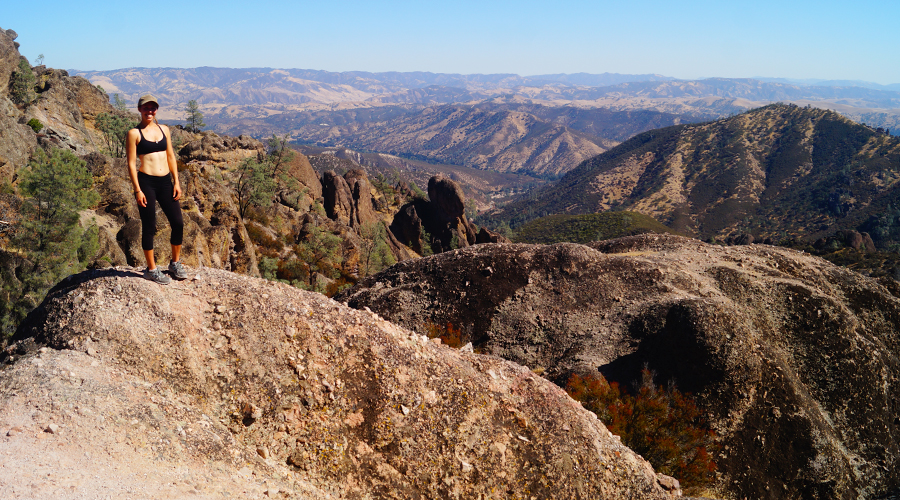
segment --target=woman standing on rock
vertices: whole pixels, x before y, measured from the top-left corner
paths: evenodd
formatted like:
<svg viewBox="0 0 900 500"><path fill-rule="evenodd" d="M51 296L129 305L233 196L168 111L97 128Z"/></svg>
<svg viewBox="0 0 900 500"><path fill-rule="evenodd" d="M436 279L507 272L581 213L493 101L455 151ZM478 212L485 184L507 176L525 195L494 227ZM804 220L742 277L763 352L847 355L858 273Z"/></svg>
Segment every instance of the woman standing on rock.
<svg viewBox="0 0 900 500"><path fill-rule="evenodd" d="M156 204L158 201L171 226L171 261L168 267L169 273L176 279L186 279L187 275L180 261L180 257L183 234L183 218L179 202L182 192L178 177L177 164L168 127L161 126L155 119L159 104L155 97L149 94L139 98L138 104L141 120L137 128L128 131L126 139L126 150L128 166L142 224L142 246L148 266L144 273L145 278L161 284L167 284L172 280L157 268L153 251L154 236L156 231ZM138 158L140 159L140 169L135 165Z"/></svg>

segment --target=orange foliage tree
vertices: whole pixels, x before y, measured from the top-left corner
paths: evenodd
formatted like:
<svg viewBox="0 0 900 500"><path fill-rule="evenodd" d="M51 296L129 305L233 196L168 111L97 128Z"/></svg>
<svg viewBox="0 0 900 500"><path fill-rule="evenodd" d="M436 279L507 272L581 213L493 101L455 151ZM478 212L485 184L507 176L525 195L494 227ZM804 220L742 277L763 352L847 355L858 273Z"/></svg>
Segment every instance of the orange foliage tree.
<svg viewBox="0 0 900 500"><path fill-rule="evenodd" d="M572 398L581 402L585 408L595 413L611 432L619 436L626 445L649 461L657 471L678 478L686 491L697 491L713 483L716 467L711 452L714 445L715 434L708 428L702 413L692 397L677 390L673 384L663 389L654 384L652 372L645 367L642 371L642 380L634 396L623 391L616 382L609 383L602 375L572 375L566 385L566 390Z"/></svg>
<svg viewBox="0 0 900 500"><path fill-rule="evenodd" d="M425 326L426 330L426 335L430 338L440 338L443 343L454 348L461 348L467 343L464 335L458 327L454 327L450 321L443 325L428 322Z"/></svg>

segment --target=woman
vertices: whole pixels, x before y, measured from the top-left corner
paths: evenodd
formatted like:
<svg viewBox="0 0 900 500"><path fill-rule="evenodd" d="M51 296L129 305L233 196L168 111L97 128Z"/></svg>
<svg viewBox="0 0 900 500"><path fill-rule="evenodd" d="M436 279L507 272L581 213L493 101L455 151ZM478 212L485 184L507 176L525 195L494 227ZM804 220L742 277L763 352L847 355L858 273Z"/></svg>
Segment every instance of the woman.
<svg viewBox="0 0 900 500"><path fill-rule="evenodd" d="M126 139L126 150L128 166L142 224L142 246L148 266L144 273L145 278L160 284L168 284L172 280L156 267L153 250L154 237L156 230L156 203L159 203L171 226L171 261L168 268L170 274L176 279L182 280L188 277L180 261L183 232L183 219L179 200L182 194L178 176L177 164L168 127L161 126L155 119L159 104L155 97L149 94L139 98L138 104L141 120L137 128L129 130ZM140 158L140 170L136 166L136 161Z"/></svg>

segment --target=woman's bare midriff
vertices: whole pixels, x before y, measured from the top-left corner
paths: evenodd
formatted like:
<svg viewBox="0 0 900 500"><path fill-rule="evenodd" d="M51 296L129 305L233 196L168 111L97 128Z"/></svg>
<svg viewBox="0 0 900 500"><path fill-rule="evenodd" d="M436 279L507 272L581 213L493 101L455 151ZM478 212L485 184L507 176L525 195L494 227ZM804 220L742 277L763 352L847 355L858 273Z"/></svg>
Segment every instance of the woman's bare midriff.
<svg viewBox="0 0 900 500"><path fill-rule="evenodd" d="M167 160L166 151L160 151L158 152L148 153L139 157L140 161L140 166L139 171L151 176L163 176L169 174L170 172Z"/></svg>

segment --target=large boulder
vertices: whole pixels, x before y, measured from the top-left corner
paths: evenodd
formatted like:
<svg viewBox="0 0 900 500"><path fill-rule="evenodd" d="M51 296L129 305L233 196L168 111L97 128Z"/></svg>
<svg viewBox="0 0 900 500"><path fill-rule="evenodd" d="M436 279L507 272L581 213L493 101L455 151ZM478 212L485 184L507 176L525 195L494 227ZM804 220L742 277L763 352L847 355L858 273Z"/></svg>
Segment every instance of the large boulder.
<svg viewBox="0 0 900 500"><path fill-rule="evenodd" d="M355 308L368 308L403 326L452 323L473 341L476 348L544 371L547 377L563 384L571 373L600 373L627 386L638 377L645 362L663 384L670 381L699 398L721 443L719 491L728 498L872 498L900 486L900 327L900 299L881 283L809 255L782 248L756 245L723 247L668 235L642 235L586 245L560 244L550 246L501 244L481 245L396 265L363 281L336 297Z"/></svg>
<svg viewBox="0 0 900 500"><path fill-rule="evenodd" d="M434 206L436 215L441 222L450 222L456 219L465 217L465 198L461 188L455 182L450 179L438 174L429 179L428 186L428 193L429 199Z"/></svg>
<svg viewBox="0 0 900 500"><path fill-rule="evenodd" d="M4 97L8 95L10 78L12 73L17 70L21 56L14 41L17 35L13 30L4 30L0 27L0 97Z"/></svg>
<svg viewBox="0 0 900 500"><path fill-rule="evenodd" d="M305 155L295 152L294 157L288 168L289 175L298 181L303 187L307 189L311 199L316 200L322 197L322 185L319 177L310 163L309 159Z"/></svg>
<svg viewBox="0 0 900 500"><path fill-rule="evenodd" d="M422 254L422 245L428 245L432 252L438 253L456 248L463 248L476 243L478 230L475 225L465 218L465 197L460 187L452 180L439 174L430 179L428 185L429 200L416 198L401 207L391 224L391 230L397 239Z"/></svg>
<svg viewBox="0 0 900 500"><path fill-rule="evenodd" d="M402 206L395 215L389 228L393 237L402 244L409 247L420 255L424 254L424 245L431 245L426 239L425 232L426 232L424 219L426 220L430 218L431 208L427 201L419 198L417 198L412 201Z"/></svg>
<svg viewBox="0 0 900 500"><path fill-rule="evenodd" d="M320 295L285 285L211 269L189 269L198 278L163 287L141 278L138 269L122 267L79 274L61 283L17 331L16 342L0 356L9 363L0 379L0 428L4 458L3 489L7 498L53 498L71 487L88 496L133 497L134 491L155 498L498 498L559 498L671 499L680 494L674 485L608 432L603 424L557 387L523 367L495 357L459 351L388 322L371 313L353 310Z"/></svg>
<svg viewBox="0 0 900 500"><path fill-rule="evenodd" d="M512 242L509 239L498 233L490 230L483 227L477 232L475 244L494 243L508 243Z"/></svg>
<svg viewBox="0 0 900 500"><path fill-rule="evenodd" d="M344 177L350 191L353 202L351 207L350 226L356 228L366 225L375 223L379 221L374 209L372 199L372 186L368 179L364 170L360 169L353 169L346 173Z"/></svg>
<svg viewBox="0 0 900 500"><path fill-rule="evenodd" d="M328 217L342 224L349 226L353 209L353 197L349 187L345 179L333 171L326 171L322 176L322 188L324 203L324 208Z"/></svg>

